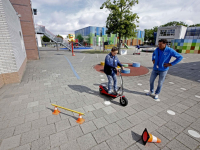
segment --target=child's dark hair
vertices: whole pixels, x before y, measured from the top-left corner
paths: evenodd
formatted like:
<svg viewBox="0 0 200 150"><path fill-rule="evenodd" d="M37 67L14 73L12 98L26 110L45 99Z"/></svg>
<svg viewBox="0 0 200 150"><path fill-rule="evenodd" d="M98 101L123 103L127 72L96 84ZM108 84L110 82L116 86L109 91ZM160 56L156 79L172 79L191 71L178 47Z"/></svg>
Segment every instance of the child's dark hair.
<svg viewBox="0 0 200 150"><path fill-rule="evenodd" d="M163 42L164 45L165 43L166 45L167 41L166 39L160 39L159 42Z"/></svg>
<svg viewBox="0 0 200 150"><path fill-rule="evenodd" d="M111 50L112 52L117 51L118 51L118 48L117 47L113 47Z"/></svg>

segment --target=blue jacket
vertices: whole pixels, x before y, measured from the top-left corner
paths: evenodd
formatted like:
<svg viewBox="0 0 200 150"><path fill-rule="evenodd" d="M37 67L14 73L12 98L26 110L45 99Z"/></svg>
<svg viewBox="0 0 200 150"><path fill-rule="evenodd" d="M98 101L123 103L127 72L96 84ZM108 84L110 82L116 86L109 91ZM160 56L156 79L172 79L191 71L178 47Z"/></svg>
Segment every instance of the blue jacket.
<svg viewBox="0 0 200 150"><path fill-rule="evenodd" d="M182 55L181 55L177 52L171 48L170 48L166 46L166 47L163 51L158 48L157 47L152 56L152 61L155 60L154 67L153 65L153 70L160 71L166 71L170 68L168 67L164 67L164 63L169 63L172 56L176 58L177 59L172 62L171 63L172 66L176 65L178 63L183 59Z"/></svg>
<svg viewBox="0 0 200 150"><path fill-rule="evenodd" d="M106 56L105 60L105 64L104 69L105 74L109 75L113 74L112 73L113 70L116 74L117 72L115 68L118 66L122 67L122 65L119 60L117 56L116 55L114 56L110 53Z"/></svg>

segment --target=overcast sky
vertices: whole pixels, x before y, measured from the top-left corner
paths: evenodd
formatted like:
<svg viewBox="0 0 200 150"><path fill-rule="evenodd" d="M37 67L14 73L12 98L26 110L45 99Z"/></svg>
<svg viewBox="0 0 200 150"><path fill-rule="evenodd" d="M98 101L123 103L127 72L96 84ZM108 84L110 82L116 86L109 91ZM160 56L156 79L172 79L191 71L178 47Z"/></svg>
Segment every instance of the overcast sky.
<svg viewBox="0 0 200 150"><path fill-rule="evenodd" d="M38 12L37 16L34 16L35 22L36 24L43 25L54 34L66 35L70 33L74 33L75 30L89 26L97 26L101 27L106 26L106 21L109 11L105 9L101 10L100 7L102 3L107 0L32 0L33 8L37 8ZM132 7L132 12L137 13L140 18L139 29L143 30L152 28L155 26L159 26L171 21L182 21L190 25L193 24L200 23L200 0L168 0L164 1L160 0L139 0L139 4Z"/></svg>

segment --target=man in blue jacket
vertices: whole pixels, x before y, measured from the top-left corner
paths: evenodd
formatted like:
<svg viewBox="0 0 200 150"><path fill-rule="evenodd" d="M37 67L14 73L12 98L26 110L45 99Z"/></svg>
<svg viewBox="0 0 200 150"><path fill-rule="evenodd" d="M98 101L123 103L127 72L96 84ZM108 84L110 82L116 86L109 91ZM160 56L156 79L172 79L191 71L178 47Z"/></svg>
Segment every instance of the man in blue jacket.
<svg viewBox="0 0 200 150"><path fill-rule="evenodd" d="M154 93L154 82L157 76L159 75L159 79L157 88L155 92L155 99L158 99L158 96L161 91L162 86L170 66L173 66L180 62L183 58L182 55L181 55L171 48L170 48L166 46L167 42L167 40L165 39L161 39L160 41L159 39L158 49L157 47L152 56L152 60L153 64L154 64L152 74L151 72L150 83L150 92L149 92L145 95L150 95ZM169 63L172 56L176 58L177 59L170 63Z"/></svg>
<svg viewBox="0 0 200 150"><path fill-rule="evenodd" d="M117 90L117 77L116 75L118 70L117 66L120 66L123 70L124 68L118 59L119 58L115 55L118 53L118 49L117 47L113 47L110 53L106 56L105 61L104 71L107 76L108 80L108 94L111 94L112 93L111 88L112 90L112 78L114 81L114 91L116 94Z"/></svg>

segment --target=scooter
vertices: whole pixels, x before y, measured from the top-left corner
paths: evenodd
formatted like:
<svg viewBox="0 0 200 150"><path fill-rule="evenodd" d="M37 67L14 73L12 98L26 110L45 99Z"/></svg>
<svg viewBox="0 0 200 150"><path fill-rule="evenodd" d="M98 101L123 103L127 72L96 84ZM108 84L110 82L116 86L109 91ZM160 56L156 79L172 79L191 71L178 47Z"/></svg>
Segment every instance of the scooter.
<svg viewBox="0 0 200 150"><path fill-rule="evenodd" d="M103 86L104 85L99 85L99 90L100 94L104 94L111 97L115 98L120 97L120 103L123 107L124 106L128 105L128 100L123 94L123 81L121 73L121 69L119 69L120 83L121 86L119 87L116 93L114 93L108 94L108 90L107 87Z"/></svg>

